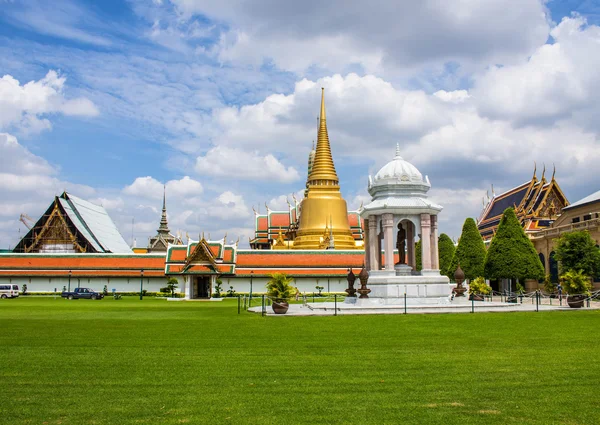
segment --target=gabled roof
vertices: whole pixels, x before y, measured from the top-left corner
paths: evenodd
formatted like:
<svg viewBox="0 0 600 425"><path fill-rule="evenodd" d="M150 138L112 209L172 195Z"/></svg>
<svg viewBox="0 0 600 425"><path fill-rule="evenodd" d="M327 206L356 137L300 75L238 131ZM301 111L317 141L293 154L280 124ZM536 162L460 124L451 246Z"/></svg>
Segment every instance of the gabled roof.
<svg viewBox="0 0 600 425"><path fill-rule="evenodd" d="M73 223L82 233L86 232L100 247L97 252L128 253L132 253L131 249L104 208L67 193L65 191L59 198L62 204L69 203L70 210L65 209L70 218L72 218Z"/></svg>
<svg viewBox="0 0 600 425"><path fill-rule="evenodd" d="M31 229L21 240L15 248L14 252L36 252L42 246L70 246L77 252L113 253L122 254L129 254L133 252L125 241L112 220L104 208L64 192L59 196L55 197L54 201ZM61 238L56 237L57 232L62 234Z"/></svg>

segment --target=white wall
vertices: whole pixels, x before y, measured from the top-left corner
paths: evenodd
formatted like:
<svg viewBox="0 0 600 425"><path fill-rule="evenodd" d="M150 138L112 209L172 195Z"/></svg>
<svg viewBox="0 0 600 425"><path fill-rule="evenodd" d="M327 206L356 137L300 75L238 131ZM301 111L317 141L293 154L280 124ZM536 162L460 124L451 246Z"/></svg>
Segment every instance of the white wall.
<svg viewBox="0 0 600 425"><path fill-rule="evenodd" d="M79 286L90 288L100 293L106 284L110 293L114 288L116 292L140 292L140 277L124 278L120 277L116 278L96 277L78 277L72 276L70 282L71 291ZM69 277L20 277L8 279L10 283L17 284L22 291L23 284L27 284L27 290L32 293L37 292L62 292L64 285L68 290L69 282ZM143 277L143 289L152 292L158 292L160 288L165 287L167 282L166 278L148 277ZM179 284L175 292L183 292L183 278L177 276Z"/></svg>
<svg viewBox="0 0 600 425"><path fill-rule="evenodd" d="M79 286L90 288L101 293L105 284L110 293L114 289L118 292L140 292L140 277L123 278L89 277L79 277L71 276L71 290ZM27 284L28 292L61 292L64 286L68 287L68 277L18 277L8 279L10 283L17 284L21 291L23 284ZM309 294L317 291L316 285L324 287L323 292L343 292L347 287L347 281L345 277L327 278L294 278L292 285L297 286L300 291ZM223 296L232 285L234 290L239 293L250 293L250 278L242 277L222 277L222 286ZM158 292L160 288L166 286L166 278L143 277L143 289L152 292ZM266 284L269 278L252 278L252 293L266 293ZM185 289L183 277L176 276L179 282L176 292L184 293ZM361 285L357 278L354 287L358 289Z"/></svg>

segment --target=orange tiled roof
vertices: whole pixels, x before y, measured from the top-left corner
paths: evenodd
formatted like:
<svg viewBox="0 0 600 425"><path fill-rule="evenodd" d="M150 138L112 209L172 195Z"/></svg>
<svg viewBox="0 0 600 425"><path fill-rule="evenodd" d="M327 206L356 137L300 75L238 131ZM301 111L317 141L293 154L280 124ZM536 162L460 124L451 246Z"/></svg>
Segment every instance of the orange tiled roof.
<svg viewBox="0 0 600 425"><path fill-rule="evenodd" d="M272 213L269 215L270 221L270 227L289 227L290 223L290 217L288 212L283 212L285 213L276 212L278 213Z"/></svg>

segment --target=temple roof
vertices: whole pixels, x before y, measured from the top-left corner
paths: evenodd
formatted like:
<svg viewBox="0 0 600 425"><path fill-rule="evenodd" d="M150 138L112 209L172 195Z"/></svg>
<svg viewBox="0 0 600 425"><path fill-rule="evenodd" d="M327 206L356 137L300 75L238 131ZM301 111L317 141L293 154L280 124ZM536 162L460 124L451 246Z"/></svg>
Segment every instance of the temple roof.
<svg viewBox="0 0 600 425"><path fill-rule="evenodd" d="M80 250L88 252L105 253L132 253L131 249L104 208L67 193L67 191L56 197L45 213L15 247L15 252L28 252L41 244L75 245ZM56 240L56 232L65 233L60 241ZM55 226L61 226L60 230Z"/></svg>
<svg viewBox="0 0 600 425"><path fill-rule="evenodd" d="M535 169L532 179L503 193L497 195L492 191L492 197L485 205L478 222L478 229L484 239L490 239L494 234L505 210L512 207L527 232L534 232L550 226L553 222L569 204L553 175L550 181L545 180L545 167L541 179L537 179Z"/></svg>

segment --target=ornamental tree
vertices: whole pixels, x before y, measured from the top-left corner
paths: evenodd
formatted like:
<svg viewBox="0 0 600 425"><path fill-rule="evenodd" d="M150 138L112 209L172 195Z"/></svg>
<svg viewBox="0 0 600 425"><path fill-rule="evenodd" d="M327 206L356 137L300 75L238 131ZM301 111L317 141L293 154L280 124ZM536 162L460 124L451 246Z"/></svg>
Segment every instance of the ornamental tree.
<svg viewBox="0 0 600 425"><path fill-rule="evenodd" d="M571 271L580 271L587 276L598 276L600 273L600 250L595 244L588 231L574 231L563 235L558 240L555 258L561 263L561 272L564 273Z"/></svg>
<svg viewBox="0 0 600 425"><path fill-rule="evenodd" d="M452 279L459 264L465 275L466 279L470 280L479 277L484 276L484 262L486 254L485 246L474 219L468 217L464 222L460 239L449 267L445 273Z"/></svg>
<svg viewBox="0 0 600 425"><path fill-rule="evenodd" d="M544 278L544 268L532 242L525 233L515 213L513 208L507 208L504 212L497 231L492 240L485 259L485 276L490 279L534 279L538 280Z"/></svg>
<svg viewBox="0 0 600 425"><path fill-rule="evenodd" d="M420 240L416 242L415 247L415 254L416 270L421 272L422 268L422 249L421 240Z"/></svg>
<svg viewBox="0 0 600 425"><path fill-rule="evenodd" d="M441 274L448 276L448 270L451 264L456 249L452 240L447 234L443 233L439 236L438 243L439 265Z"/></svg>

